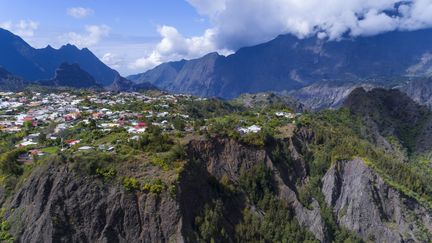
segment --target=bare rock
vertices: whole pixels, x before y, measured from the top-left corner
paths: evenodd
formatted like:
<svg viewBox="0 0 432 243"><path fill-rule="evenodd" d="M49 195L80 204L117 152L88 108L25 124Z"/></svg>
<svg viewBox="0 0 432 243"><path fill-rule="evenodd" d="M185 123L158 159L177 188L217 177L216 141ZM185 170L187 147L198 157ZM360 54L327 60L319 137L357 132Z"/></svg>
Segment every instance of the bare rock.
<svg viewBox="0 0 432 243"><path fill-rule="evenodd" d="M396 190L388 186L380 176L367 166L363 160L357 159L347 162L338 162L328 171L323 179L323 186L322 190L325 196L325 200L333 209L337 216L339 224L356 233L364 239L376 242L430 242L432 234L432 212Z"/></svg>

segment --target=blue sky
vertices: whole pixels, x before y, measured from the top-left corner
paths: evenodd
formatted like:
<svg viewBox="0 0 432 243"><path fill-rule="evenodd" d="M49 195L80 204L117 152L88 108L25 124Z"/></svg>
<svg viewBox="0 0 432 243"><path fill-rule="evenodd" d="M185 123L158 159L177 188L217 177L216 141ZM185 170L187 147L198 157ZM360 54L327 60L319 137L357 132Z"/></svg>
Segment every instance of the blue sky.
<svg viewBox="0 0 432 243"><path fill-rule="evenodd" d="M126 0L122 1L118 0L39 0L35 1L21 0L0 0L0 16L1 21L35 20L40 24L40 31L61 31L82 30L82 25L89 24L104 24L108 25L112 28L114 33L123 35L140 36L158 36L156 26L161 24L170 25L175 25L187 35L201 34L204 29L208 27L207 21L195 11L193 7L185 1L181 0ZM72 17L67 14L67 9L77 7L87 8L93 10L92 14L85 18L77 19Z"/></svg>
<svg viewBox="0 0 432 243"><path fill-rule="evenodd" d="M57 48L66 43L74 44L81 48L88 47L104 62L124 75L145 71L163 62L176 60L197 58L209 52L216 51L226 56L242 47L266 42L281 34L293 34L300 38L316 35L321 39L338 40L344 36L358 37L374 35L389 31L407 31L432 27L432 0L426 0L122 0L0 0L0 27L7 29L20 36L34 46L40 48L50 45Z"/></svg>

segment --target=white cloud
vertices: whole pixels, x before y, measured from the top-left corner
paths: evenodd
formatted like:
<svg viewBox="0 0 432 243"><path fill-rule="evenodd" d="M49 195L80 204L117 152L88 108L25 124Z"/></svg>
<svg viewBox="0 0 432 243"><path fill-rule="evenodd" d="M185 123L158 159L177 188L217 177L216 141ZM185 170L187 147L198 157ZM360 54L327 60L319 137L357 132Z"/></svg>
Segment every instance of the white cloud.
<svg viewBox="0 0 432 243"><path fill-rule="evenodd" d="M74 7L72 8L68 8L67 10L67 14L72 17L79 19L85 18L93 14L94 12L93 10L89 8L78 7Z"/></svg>
<svg viewBox="0 0 432 243"><path fill-rule="evenodd" d="M17 35L24 38L27 37L33 37L36 30L38 29L39 25L37 22L30 20L21 20L17 22L8 21L1 23L0 24L0 28L3 28L12 32Z"/></svg>
<svg viewBox="0 0 432 243"><path fill-rule="evenodd" d="M177 29L171 26L160 26L158 31L162 38L160 42L156 46L154 50L149 53L146 57L139 58L129 65L129 69L135 69L146 70L164 62L174 60L185 58L192 58L201 56L216 50L222 53L226 53L229 51L221 49L219 51L215 45L213 30L210 29L205 32L203 36L186 38L179 33Z"/></svg>
<svg viewBox="0 0 432 243"><path fill-rule="evenodd" d="M140 58L135 60L133 63L129 64L129 69L136 70L140 70L145 71L154 67L162 63L163 62L162 59L161 55L155 51L152 51L150 54L145 57Z"/></svg>
<svg viewBox="0 0 432 243"><path fill-rule="evenodd" d="M135 61L130 68L148 69L162 62L186 58L194 58L211 51L228 50L236 50L241 47L253 45L271 40L281 34L293 34L301 38L317 35L321 39L337 40L345 36L366 36L375 35L383 32L397 30L411 30L432 27L432 0L187 0L201 16L210 19L212 27L206 30L202 36L184 37L173 27L164 26L158 30L162 38L159 44L146 56Z"/></svg>
<svg viewBox="0 0 432 243"><path fill-rule="evenodd" d="M123 58L117 55L110 52L107 52L109 53L105 53L101 58L101 61L105 63L107 65L114 69L116 69L121 68L122 64L123 64L124 60Z"/></svg>
<svg viewBox="0 0 432 243"><path fill-rule="evenodd" d="M110 27L106 25L87 25L89 26L85 26L85 33L82 33L70 32L63 35L59 38L63 41L66 41L72 44L76 45L80 47L86 47L93 46L97 44L101 41L101 39L108 36L110 32Z"/></svg>

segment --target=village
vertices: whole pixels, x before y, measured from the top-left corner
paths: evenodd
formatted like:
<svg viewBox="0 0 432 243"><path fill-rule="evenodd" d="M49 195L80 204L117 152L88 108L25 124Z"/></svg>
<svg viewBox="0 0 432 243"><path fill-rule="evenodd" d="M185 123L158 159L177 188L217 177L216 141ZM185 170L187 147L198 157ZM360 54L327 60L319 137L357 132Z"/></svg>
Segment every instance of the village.
<svg viewBox="0 0 432 243"><path fill-rule="evenodd" d="M150 126L157 127L165 133L182 136L186 133L190 133L207 131L218 120L205 118L197 119L189 111L194 109L184 109L185 104L193 108L193 102L205 102L206 99L193 97L189 95L159 93L155 94L135 93L83 92L74 91L70 92L63 91L54 93L24 92L17 93L9 92L0 92L0 128L1 134L13 135L15 141L13 145L16 148L26 148L27 153L20 158L25 163L32 163L33 157L70 149L81 151L98 150L115 153L115 145L116 137L124 138L123 134L127 134L127 141L138 141ZM240 134L256 134L262 130L262 125L254 122L260 114L256 113L252 123L242 119L235 122L239 124L229 124ZM276 111L271 114L272 118L289 120L295 123L296 116L301 115L283 111ZM93 134L80 134L78 127L92 127L92 131L98 131ZM98 138L111 135L112 139L108 142Z"/></svg>

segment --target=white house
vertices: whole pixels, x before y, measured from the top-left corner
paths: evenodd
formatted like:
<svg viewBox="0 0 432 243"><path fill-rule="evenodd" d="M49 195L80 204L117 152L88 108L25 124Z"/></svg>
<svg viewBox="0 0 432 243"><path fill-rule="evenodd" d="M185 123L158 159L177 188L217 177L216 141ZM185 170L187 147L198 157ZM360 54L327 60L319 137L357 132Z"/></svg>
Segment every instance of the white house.
<svg viewBox="0 0 432 243"><path fill-rule="evenodd" d="M244 128L242 127L238 128L238 130L239 132L244 134L251 133L257 133L261 131L261 127L260 127L256 125L254 125Z"/></svg>

